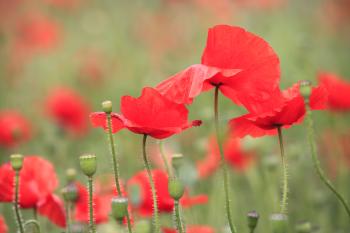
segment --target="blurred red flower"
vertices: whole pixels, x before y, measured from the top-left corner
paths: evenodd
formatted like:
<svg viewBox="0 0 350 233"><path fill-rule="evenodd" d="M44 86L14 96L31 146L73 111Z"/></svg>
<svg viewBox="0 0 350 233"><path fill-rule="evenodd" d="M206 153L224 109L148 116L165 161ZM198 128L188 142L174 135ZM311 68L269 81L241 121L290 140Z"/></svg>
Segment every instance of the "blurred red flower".
<svg viewBox="0 0 350 233"><path fill-rule="evenodd" d="M299 91L299 83L294 85L290 88L284 91L278 96L276 96L275 101L281 104L277 107L273 106L268 110L260 112L252 112L237 118L232 119L230 122L232 128L235 135L239 137L243 137L250 134L253 137L258 137L266 135L273 135L277 134L277 128L280 127L287 128L294 124L299 123L302 121L305 114L305 107L304 100ZM323 86L313 87L310 99L311 109L316 110L325 109L327 98L327 91Z"/></svg>
<svg viewBox="0 0 350 233"><path fill-rule="evenodd" d="M324 85L328 92L328 106L330 110L337 111L343 111L350 110L350 82L348 82L343 79L335 74L329 73L319 73L318 77L320 84Z"/></svg>
<svg viewBox="0 0 350 233"><path fill-rule="evenodd" d="M0 145L6 147L13 147L18 145L23 142L27 141L31 136L31 128L30 124L26 118L21 114L18 112L9 110L5 110L0 112Z"/></svg>
<svg viewBox="0 0 350 233"><path fill-rule="evenodd" d="M157 90L147 87L143 88L141 96L137 98L134 98L130 96L123 96L121 100L121 109L122 115L112 113L113 124L112 129L113 133L117 132L123 128L126 128L135 133L140 134L145 134L158 139L163 139L171 136L193 126L197 126L202 123L199 121L188 122L188 111L184 105L175 103L162 96ZM102 127L107 130L106 118L106 114L102 112L97 112L90 115L91 122L94 127Z"/></svg>
<svg viewBox="0 0 350 233"><path fill-rule="evenodd" d="M94 219L97 224L103 223L108 221L111 210L111 201L113 197L118 196L118 193L114 187L114 182L113 177L109 177L103 176L104 177L99 177L94 181L95 188L93 196L94 206ZM76 185L78 189L78 199L75 204L76 209L75 210L75 219L78 221L88 223L89 221L89 213L88 196L88 192L85 186L77 182ZM124 197L126 194L124 190L124 186L121 184L123 195Z"/></svg>
<svg viewBox="0 0 350 233"><path fill-rule="evenodd" d="M59 226L64 227L65 225L65 214L62 201L58 197L53 194L58 185L58 180L53 165L48 161L38 156L26 156L23 163L23 167L20 173L19 203L22 208L33 208L38 209L39 214L41 214L46 217ZM0 202L13 202L14 194L13 192L14 188L14 177L15 173L12 168L10 163L5 163L0 168ZM50 210L55 209L55 212Z"/></svg>
<svg viewBox="0 0 350 233"><path fill-rule="evenodd" d="M46 111L49 116L58 123L60 127L75 135L80 135L86 132L88 125L88 115L90 107L89 106L85 99L73 90L65 87L57 88L51 91L48 96L46 100Z"/></svg>
<svg viewBox="0 0 350 233"><path fill-rule="evenodd" d="M131 203L132 208L136 210L142 216L151 216L153 211L153 201L152 197L151 188L146 171L142 171L135 174L127 183L129 196ZM168 176L165 171L159 170L152 170L152 174L155 184L155 188L157 193L158 199L157 198L158 204L159 212L171 212L174 207L174 200L170 196L168 189ZM180 200L180 204L184 207L190 207L197 204L202 204L206 203L208 199L206 195L200 195L191 197L185 192L184 196Z"/></svg>
<svg viewBox="0 0 350 233"><path fill-rule="evenodd" d="M201 225L195 226L197 225L191 225L186 227L186 232L189 233L214 233L215 231L212 227L208 226ZM175 229L169 228L164 228L162 229L163 233L176 233L177 231Z"/></svg>
<svg viewBox="0 0 350 233"><path fill-rule="evenodd" d="M253 154L243 151L240 144L240 139L233 136L229 136L224 143L224 152L225 158L228 164L234 169L238 171L243 171L247 169L251 165L253 161ZM215 137L210 137L208 145L208 152L206 157L202 160L197 162L197 169L199 177L204 178L209 176L213 173L219 168L220 164L220 157L219 150Z"/></svg>
<svg viewBox="0 0 350 233"><path fill-rule="evenodd" d="M286 0L239 0L236 2L239 6L244 7L259 8L268 9L277 8L282 6L288 1Z"/></svg>
<svg viewBox="0 0 350 233"><path fill-rule="evenodd" d="M7 226L5 222L3 217L1 215L0 218L0 233L7 233Z"/></svg>
<svg viewBox="0 0 350 233"><path fill-rule="evenodd" d="M248 106L252 111L257 107L250 103L264 102L270 98L271 94L278 89L280 74L279 61L278 57L268 43L261 38L247 31L242 28L225 25L218 25L209 29L207 43L206 47L202 56L202 65L194 65L162 82L156 87L161 93L173 101L180 103L189 104L198 95L203 91L207 91L217 86L223 94L236 103Z"/></svg>

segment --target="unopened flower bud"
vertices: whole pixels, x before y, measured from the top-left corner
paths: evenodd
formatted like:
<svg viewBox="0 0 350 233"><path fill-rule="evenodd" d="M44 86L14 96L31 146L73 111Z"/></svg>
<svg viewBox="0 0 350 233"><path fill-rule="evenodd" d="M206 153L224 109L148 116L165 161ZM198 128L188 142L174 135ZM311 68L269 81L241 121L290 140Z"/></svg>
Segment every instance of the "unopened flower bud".
<svg viewBox="0 0 350 233"><path fill-rule="evenodd" d="M303 222L299 222L296 226L296 232L299 233L310 233L312 231L312 227L310 222L304 221Z"/></svg>
<svg viewBox="0 0 350 233"><path fill-rule="evenodd" d="M23 166L23 162L24 158L23 155L19 154L14 154L10 156L11 165L13 169L13 170L18 171L20 171L21 170Z"/></svg>
<svg viewBox="0 0 350 233"><path fill-rule="evenodd" d="M272 225L273 233L287 233L288 229L288 224L287 226L288 220L288 219L287 215L278 213L277 214L273 214L270 216L270 220Z"/></svg>
<svg viewBox="0 0 350 233"><path fill-rule="evenodd" d="M66 174L67 182L70 183L76 180L76 177L77 173L75 169L71 168L70 168L66 170Z"/></svg>
<svg viewBox="0 0 350 233"><path fill-rule="evenodd" d="M177 179L170 179L168 183L168 190L170 195L174 200L178 200L183 196L184 192L184 185Z"/></svg>
<svg viewBox="0 0 350 233"><path fill-rule="evenodd" d="M108 114L112 112L112 102L108 100L104 101L102 103L102 108L104 112Z"/></svg>
<svg viewBox="0 0 350 233"><path fill-rule="evenodd" d="M182 154L173 154L172 157L172 165L175 170L178 170L181 166L183 162L183 160L184 158Z"/></svg>
<svg viewBox="0 0 350 233"><path fill-rule="evenodd" d="M89 155L84 155L80 156L80 165L81 169L86 176L91 177L95 174L97 166L96 156L88 154Z"/></svg>
<svg viewBox="0 0 350 233"><path fill-rule="evenodd" d="M124 218L127 214L128 210L128 199L124 197L119 197L113 197L112 200L111 204L112 206L112 215L114 218L119 220Z"/></svg>
<svg viewBox="0 0 350 233"><path fill-rule="evenodd" d="M300 81L300 85L299 89L300 93L304 98L305 99L309 99L309 98L311 95L312 90L311 89L311 82L306 80L302 80L304 81Z"/></svg>
<svg viewBox="0 0 350 233"><path fill-rule="evenodd" d="M251 232L253 232L257 226L259 218L259 214L255 211L252 211L247 214L247 218L248 226Z"/></svg>
<svg viewBox="0 0 350 233"><path fill-rule="evenodd" d="M75 202L78 198L78 190L75 184L73 183L69 183L68 185L61 190L61 192L65 201L68 202Z"/></svg>

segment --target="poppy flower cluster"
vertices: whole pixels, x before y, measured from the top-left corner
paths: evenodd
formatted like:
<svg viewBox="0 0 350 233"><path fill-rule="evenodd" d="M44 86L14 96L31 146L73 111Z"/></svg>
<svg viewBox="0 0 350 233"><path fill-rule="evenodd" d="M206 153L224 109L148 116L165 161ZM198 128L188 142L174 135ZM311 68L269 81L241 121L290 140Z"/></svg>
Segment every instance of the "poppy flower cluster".
<svg viewBox="0 0 350 233"><path fill-rule="evenodd" d="M53 165L48 161L38 156L26 156L23 163L23 168L20 173L19 200L19 205L23 208L37 209L38 213L46 217L60 227L65 227L66 222L65 217L65 212L63 207L63 203L59 197L53 193L58 186L58 180ZM15 173L9 163L5 163L0 168L0 189L2 190L0 194L0 202L13 202L14 198L14 179Z"/></svg>

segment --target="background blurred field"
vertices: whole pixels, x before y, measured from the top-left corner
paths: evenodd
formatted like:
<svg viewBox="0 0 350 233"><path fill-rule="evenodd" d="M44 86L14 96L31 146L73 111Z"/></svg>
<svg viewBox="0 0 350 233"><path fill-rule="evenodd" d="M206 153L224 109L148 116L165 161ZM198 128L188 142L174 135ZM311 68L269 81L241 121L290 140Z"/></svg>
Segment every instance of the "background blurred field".
<svg viewBox="0 0 350 233"><path fill-rule="evenodd" d="M98 170L101 175L110 169L106 138L102 130L89 129L85 136L75 137L63 134L45 114L44 104L47 94L56 86L68 86L83 95L89 103L92 111L100 111L100 103L107 98L113 101L115 110L119 111L119 100L122 95L138 96L142 87L155 85L160 81L192 64L198 63L205 44L207 28L220 23L241 26L267 40L280 57L282 74L281 85L283 89L302 79L316 81L316 73L323 70L335 72L345 77L350 77L349 63L350 59L350 2L345 0L304 1L300 0L281 1L245 0L232 1L226 0L149 0L145 1L97 0L0 0L0 108L18 110L31 120L33 127L33 136L29 142L12 149L1 148L0 161L5 162L11 153L18 152L27 155L37 154L47 158L55 164L55 168L63 183L65 169L69 167L78 168L78 156L85 152L95 153L98 157ZM319 232L349 232L350 224L342 208L319 180L312 166L303 126L299 125L285 131L286 152L290 162L290 189L289 210L292 230L295 223L306 219L319 227ZM270 232L268 216L278 210L279 194L279 149L277 137L265 137L260 139L243 139L243 148L255 151L256 159L253 165L244 172L231 171L231 182L235 221L242 232L246 232L246 212L254 209L261 213L261 221L257 232ZM323 164L339 189L350 201L349 174L350 158L349 113L335 114L327 112L316 112L315 117ZM165 145L175 152L184 153L190 167L207 154L208 137L213 133L212 92L201 95L190 108L191 119L203 119L203 126L166 140ZM190 178L191 193L206 193L210 196L208 204L185 210L187 224L204 224L213 226L220 232L226 221L223 206L223 196L220 172L205 180L195 181L195 170L193 174L193 182ZM141 137L124 131L115 136L120 157L122 178L126 180L142 168L141 151ZM16 47L16 41L26 37L19 32L20 24L36 17L44 19L53 23L55 29L50 28L44 40L45 46L40 46L34 51ZM221 99L222 127L228 119L241 115L244 111L227 100ZM10 228L9 232L15 232L10 205L1 204L0 208ZM341 135L346 148L336 141L332 144L335 135ZM171 215L164 215L164 225L171 225ZM108 229L101 226L100 232L116 232ZM46 232L60 232L50 226Z"/></svg>

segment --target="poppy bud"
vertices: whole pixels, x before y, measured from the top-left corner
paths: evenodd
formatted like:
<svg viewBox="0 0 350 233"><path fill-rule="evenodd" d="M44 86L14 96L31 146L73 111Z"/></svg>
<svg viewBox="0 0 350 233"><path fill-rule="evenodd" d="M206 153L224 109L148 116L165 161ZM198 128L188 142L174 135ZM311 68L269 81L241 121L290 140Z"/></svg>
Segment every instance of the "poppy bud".
<svg viewBox="0 0 350 233"><path fill-rule="evenodd" d="M114 218L119 220L123 218L127 215L128 207L128 200L127 198L118 196L119 197L113 197L112 200L111 204L112 206L112 215Z"/></svg>
<svg viewBox="0 0 350 233"><path fill-rule="evenodd" d="M247 214L248 227L252 233L255 229L258 223L259 218L259 214L255 211L252 211Z"/></svg>
<svg viewBox="0 0 350 233"><path fill-rule="evenodd" d="M288 218L287 215L278 213L277 214L273 214L270 216L270 220L272 225L273 233L287 233L288 229L287 222L288 222Z"/></svg>
<svg viewBox="0 0 350 233"><path fill-rule="evenodd" d="M136 221L134 228L134 232L137 233L151 233L151 225L150 221L146 220L141 220L137 222Z"/></svg>
<svg viewBox="0 0 350 233"><path fill-rule="evenodd" d="M172 165L175 170L178 170L181 166L183 162L183 158L184 158L182 154L173 154L172 157Z"/></svg>
<svg viewBox="0 0 350 233"><path fill-rule="evenodd" d="M86 176L91 177L95 174L97 166L96 156L94 155L86 154L88 155L84 155L80 156L80 165L81 169Z"/></svg>
<svg viewBox="0 0 350 233"><path fill-rule="evenodd" d="M308 99L310 96L312 91L311 88L311 82L306 80L302 80L304 81L300 81L300 85L299 89L300 93L304 98L304 99Z"/></svg>
<svg viewBox="0 0 350 233"><path fill-rule="evenodd" d="M68 202L75 202L78 198L78 191L76 185L73 183L71 183L69 184L61 190L61 192L65 201Z"/></svg>
<svg viewBox="0 0 350 233"><path fill-rule="evenodd" d="M303 222L299 222L296 226L296 232L299 233L310 233L312 229L311 224L310 222L304 221Z"/></svg>
<svg viewBox="0 0 350 233"><path fill-rule="evenodd" d="M23 159L24 159L23 155L18 154L14 154L10 156L11 163L13 170L18 171L20 171L22 169L23 163Z"/></svg>
<svg viewBox="0 0 350 233"><path fill-rule="evenodd" d="M170 179L168 183L168 190L170 195L174 200L178 200L183 196L184 192L184 185L177 179Z"/></svg>
<svg viewBox="0 0 350 233"><path fill-rule="evenodd" d="M108 100L104 101L102 103L102 108L105 113L110 114L112 111L112 102Z"/></svg>
<svg viewBox="0 0 350 233"><path fill-rule="evenodd" d="M66 174L67 182L70 183L74 181L75 181L77 173L75 169L71 168L70 168L66 170Z"/></svg>

